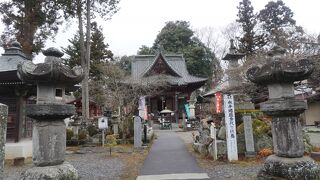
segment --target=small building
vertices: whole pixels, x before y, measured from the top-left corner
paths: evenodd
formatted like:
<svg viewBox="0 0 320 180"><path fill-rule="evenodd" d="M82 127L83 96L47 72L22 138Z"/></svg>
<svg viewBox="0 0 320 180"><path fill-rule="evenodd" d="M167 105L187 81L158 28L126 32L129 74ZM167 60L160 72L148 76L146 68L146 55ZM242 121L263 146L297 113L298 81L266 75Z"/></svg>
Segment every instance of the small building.
<svg viewBox="0 0 320 180"><path fill-rule="evenodd" d="M165 91L160 94L152 96L146 98L147 114L154 114L153 119L155 120L158 118L159 112L165 109L169 109L175 111L175 119L177 123L179 118L181 118L184 111L184 104L188 103L191 93L205 84L208 78L203 78L194 76L189 74L187 70L186 63L183 55L166 55L160 52L156 55L141 55L135 56L132 62L132 66L131 77L125 82L139 84L141 83L145 85L149 82L155 83L159 82L159 84L166 83Z"/></svg>
<svg viewBox="0 0 320 180"><path fill-rule="evenodd" d="M97 117L101 117L102 115L102 106L99 105L94 101L90 99L89 102L89 118L92 119ZM78 98L74 100L67 103L68 104L74 104L76 108L76 111L77 115L82 115L82 98L80 98L82 97Z"/></svg>
<svg viewBox="0 0 320 180"><path fill-rule="evenodd" d="M32 119L25 116L25 107L27 103L36 103L32 99L31 101L29 97L36 95L36 87L22 82L17 75L17 65L25 61L32 61L22 52L20 44L17 42L13 42L11 47L7 48L0 58L0 103L8 105L8 114L7 133L6 154L6 159L11 159L17 157L28 157L32 155L32 143L31 139L32 135Z"/></svg>
<svg viewBox="0 0 320 180"><path fill-rule="evenodd" d="M320 94L318 91L317 93L306 96L305 98L307 101L308 105L308 109L305 110L304 115L305 123L304 125L308 126L320 125Z"/></svg>

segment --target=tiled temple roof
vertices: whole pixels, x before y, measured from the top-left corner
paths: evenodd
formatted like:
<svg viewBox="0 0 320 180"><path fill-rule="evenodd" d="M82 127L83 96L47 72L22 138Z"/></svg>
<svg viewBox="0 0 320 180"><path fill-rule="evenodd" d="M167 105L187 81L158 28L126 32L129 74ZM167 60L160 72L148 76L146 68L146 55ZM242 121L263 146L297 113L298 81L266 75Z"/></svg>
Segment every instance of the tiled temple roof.
<svg viewBox="0 0 320 180"><path fill-rule="evenodd" d="M187 69L184 57L181 55L163 55L160 53L157 55L141 55L135 56L132 62L132 70L131 77L125 81L127 82L134 83L145 83L159 81L167 81L170 85L174 85L181 86L196 83L200 83L204 84L208 78L202 78L190 75ZM169 74L155 74L149 75L148 73L157 65L156 63L160 58L165 61L166 67L171 73Z"/></svg>

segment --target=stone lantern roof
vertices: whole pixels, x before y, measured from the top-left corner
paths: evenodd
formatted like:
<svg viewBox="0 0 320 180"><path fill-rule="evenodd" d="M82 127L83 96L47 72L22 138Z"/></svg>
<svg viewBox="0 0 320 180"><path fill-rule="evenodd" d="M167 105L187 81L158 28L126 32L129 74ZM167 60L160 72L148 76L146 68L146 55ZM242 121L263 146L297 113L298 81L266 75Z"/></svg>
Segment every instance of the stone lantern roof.
<svg viewBox="0 0 320 180"><path fill-rule="evenodd" d="M266 84L283 83L292 83L295 81L300 81L305 79L310 76L314 69L313 65L310 61L306 59L302 59L296 62L292 61L285 61L283 55L285 52L283 48L279 47L274 47L268 55L272 57L269 62L261 67L256 66L251 68L247 71L247 78L251 81L255 83L268 85Z"/></svg>
<svg viewBox="0 0 320 180"><path fill-rule="evenodd" d="M55 48L50 48L42 52L46 57L44 63L37 64L33 64L30 60L22 63L18 65L18 75L21 80L25 82L34 83L48 83L46 82L61 84L76 84L82 81L83 77L83 71L81 67L77 66L71 69L63 64L61 58L64 54Z"/></svg>
<svg viewBox="0 0 320 180"><path fill-rule="evenodd" d="M244 57L245 55L242 53L238 53L236 48L234 44L234 40L232 38L230 41L229 53L227 53L225 57L222 58L222 60L231 61L236 61Z"/></svg>

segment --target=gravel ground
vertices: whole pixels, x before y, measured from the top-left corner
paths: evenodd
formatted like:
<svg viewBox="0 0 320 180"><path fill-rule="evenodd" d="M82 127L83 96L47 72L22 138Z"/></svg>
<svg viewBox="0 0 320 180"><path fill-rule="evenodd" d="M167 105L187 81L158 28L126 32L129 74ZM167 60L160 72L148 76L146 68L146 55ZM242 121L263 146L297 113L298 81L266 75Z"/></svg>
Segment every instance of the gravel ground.
<svg viewBox="0 0 320 180"><path fill-rule="evenodd" d="M222 164L217 163L217 164L211 163L213 164L208 165L204 168L208 175L211 179L220 180L226 179L241 180L249 180L254 179L261 167L261 164L257 164L257 163L251 165L249 164L244 165L242 164L232 164L225 162L220 163Z"/></svg>
<svg viewBox="0 0 320 180"><path fill-rule="evenodd" d="M115 157L109 155L108 150L109 149L97 147L92 147L88 148L82 148L78 153L72 154L66 154L66 161L70 162L78 171L80 178L84 180L99 180L101 179L116 180L120 179L120 176L124 168L124 163L119 159ZM15 180L19 179L20 173L33 166L31 160L28 160L24 166L20 166L16 167L10 165L6 165L5 170L5 180Z"/></svg>
<svg viewBox="0 0 320 180"><path fill-rule="evenodd" d="M25 161L27 163L23 166L14 166L8 165L13 163L10 162L5 164L4 175L4 179L7 180L18 180L20 176L20 173L23 172L29 168L33 167L32 166L32 161L33 160L29 159Z"/></svg>
<svg viewBox="0 0 320 180"><path fill-rule="evenodd" d="M235 163L231 163L224 161L216 161L202 157L198 154L193 152L191 145L192 141L193 143L193 138L192 133L198 134L197 131L179 132L180 131L177 132L181 138L185 142L187 147L191 153L193 155L194 155L198 162L200 166L201 166L211 179L218 180L230 179L235 180L249 180L254 179L254 178L260 169L262 165L262 163L261 162L257 162L253 160L251 161L239 161Z"/></svg>

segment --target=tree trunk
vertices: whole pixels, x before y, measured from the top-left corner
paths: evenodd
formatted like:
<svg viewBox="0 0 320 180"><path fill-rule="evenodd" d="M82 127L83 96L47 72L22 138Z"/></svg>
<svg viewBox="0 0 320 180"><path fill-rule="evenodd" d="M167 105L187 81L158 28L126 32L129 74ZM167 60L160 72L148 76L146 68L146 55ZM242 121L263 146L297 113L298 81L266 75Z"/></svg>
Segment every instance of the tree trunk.
<svg viewBox="0 0 320 180"><path fill-rule="evenodd" d="M34 5L34 3L30 3L26 2L24 4L25 6L24 11L26 18L24 18L24 21L22 25L23 27L23 31L21 32L16 36L18 41L21 43L22 48L23 52L27 55L27 57L31 59L32 57L33 48L33 44L34 36L38 28L38 22L33 20L37 18L33 17L36 15L35 13L37 6Z"/></svg>
<svg viewBox="0 0 320 180"><path fill-rule="evenodd" d="M87 12L86 16L87 20L86 33L86 57L85 59L86 63L85 80L86 91L85 94L85 103L86 115L88 115L84 118L89 119L89 90L88 83L89 79L90 63L90 45L91 23L91 12L90 14L91 1L89 0L87 0L86 7L87 5Z"/></svg>
<svg viewBox="0 0 320 180"><path fill-rule="evenodd" d="M84 39L83 26L82 11L82 7L81 0L77 0L77 13L79 25L79 32L80 50L80 55L81 65L83 69L85 74L86 74L86 69L85 52ZM83 120L87 120L88 118L86 107L86 101L85 103L86 97L86 87L87 82L85 78L82 82L82 114Z"/></svg>

